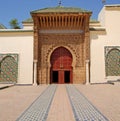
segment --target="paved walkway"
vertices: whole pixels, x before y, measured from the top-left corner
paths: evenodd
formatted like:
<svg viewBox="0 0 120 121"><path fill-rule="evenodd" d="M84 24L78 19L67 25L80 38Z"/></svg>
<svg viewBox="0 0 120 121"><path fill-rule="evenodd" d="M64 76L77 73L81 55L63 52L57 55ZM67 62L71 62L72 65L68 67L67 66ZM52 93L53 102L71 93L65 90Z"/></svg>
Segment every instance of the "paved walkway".
<svg viewBox="0 0 120 121"><path fill-rule="evenodd" d="M108 119L100 113L97 109L97 108L94 107L88 100L88 99L81 94L80 91L79 91L74 87L76 86L71 85L67 85L67 89L70 101L71 101L72 106L75 118L76 121L108 121Z"/></svg>
<svg viewBox="0 0 120 121"><path fill-rule="evenodd" d="M65 85L59 85L56 91L56 93L53 100L49 113L47 120L48 121L75 121L74 116L72 110L71 104L70 104L68 96L66 90Z"/></svg>
<svg viewBox="0 0 120 121"><path fill-rule="evenodd" d="M57 90L57 92L56 89L57 85L50 85L40 96L37 100L35 100L33 104L16 120L18 121L46 121L47 118L47 121L74 121L74 119L75 116L75 121L108 121L106 117L101 114L83 95L79 92L75 86L69 84L67 85L63 85L59 86ZM54 100L51 107L51 104L55 91L56 91L56 95L55 94ZM49 108L51 109L48 117ZM71 106L72 104L73 113L72 113ZM65 87L66 86L67 90L67 92L66 93ZM70 99L71 104L70 106L69 100ZM73 115L74 112L74 118ZM68 96L67 94L68 91ZM69 99L68 97L69 94Z"/></svg>
<svg viewBox="0 0 120 121"><path fill-rule="evenodd" d="M44 85L40 86L13 86L9 88L7 88L0 90L0 121L15 121L29 106L33 103L36 98L38 98L41 93L49 86L47 85Z"/></svg>
<svg viewBox="0 0 120 121"><path fill-rule="evenodd" d="M0 121L13 121L20 120L25 121L26 119L22 118L25 116L29 117L27 113L29 113L32 117L29 121L40 121L39 117L41 116L40 112L44 111L43 115L42 116L42 121L77 121L105 121L109 118L109 121L119 121L120 117L120 97L118 92L120 92L120 84L111 85L109 84L102 84L100 85L57 85L57 88L55 85L29 86L12 86L12 87L1 90L0 91ZM33 117L35 117L36 118L32 120ZM95 119L92 118L94 117Z"/></svg>
<svg viewBox="0 0 120 121"><path fill-rule="evenodd" d="M51 103L55 92L57 86L56 85L52 85L48 87L37 99L38 100L35 100L29 108L15 121L44 121L48 118L47 117Z"/></svg>
<svg viewBox="0 0 120 121"><path fill-rule="evenodd" d="M120 119L120 92L119 94L120 90L120 82L116 82L114 85L110 84L103 84L87 85L75 85L80 92L87 97L87 99L91 102L92 102L93 105L109 119L109 121L119 121Z"/></svg>

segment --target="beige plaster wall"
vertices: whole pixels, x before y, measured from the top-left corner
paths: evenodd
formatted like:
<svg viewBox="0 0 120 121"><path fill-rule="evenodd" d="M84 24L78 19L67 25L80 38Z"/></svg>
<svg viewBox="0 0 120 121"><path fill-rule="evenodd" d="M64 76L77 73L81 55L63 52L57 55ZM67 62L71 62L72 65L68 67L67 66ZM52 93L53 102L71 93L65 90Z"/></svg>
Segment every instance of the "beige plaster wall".
<svg viewBox="0 0 120 121"><path fill-rule="evenodd" d="M20 84L32 84L33 82L33 35L31 33L19 32L0 32L0 53L3 54L14 53L19 54L18 69L18 78L17 83Z"/></svg>
<svg viewBox="0 0 120 121"><path fill-rule="evenodd" d="M120 29L119 31L120 24L119 19L120 21L120 10L115 8L115 5L113 8L108 10L108 8L106 7L103 8L99 15L99 19L102 26L103 27L105 27L105 31L103 32L104 31L97 32L91 31L90 34L91 44L90 42L91 47L91 51L90 70L90 79L91 83L100 83L107 82L109 80L115 80L120 79L120 76L118 76L106 77L105 72L105 54L104 50L105 46L120 46ZM120 9L120 6L119 7Z"/></svg>

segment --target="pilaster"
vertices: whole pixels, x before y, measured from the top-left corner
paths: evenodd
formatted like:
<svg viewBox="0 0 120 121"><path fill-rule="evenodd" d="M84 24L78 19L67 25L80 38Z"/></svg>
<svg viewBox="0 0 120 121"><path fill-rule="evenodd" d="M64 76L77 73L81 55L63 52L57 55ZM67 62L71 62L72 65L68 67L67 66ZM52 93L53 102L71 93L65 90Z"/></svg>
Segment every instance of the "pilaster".
<svg viewBox="0 0 120 121"><path fill-rule="evenodd" d="M35 60L34 59L33 65L34 63L33 74L34 74L33 77L34 77L33 84L34 85L36 86L37 84L37 62L39 61Z"/></svg>
<svg viewBox="0 0 120 121"><path fill-rule="evenodd" d="M86 60L86 84L89 84L90 83L89 76L89 69L90 71L89 66L90 61L88 60Z"/></svg>

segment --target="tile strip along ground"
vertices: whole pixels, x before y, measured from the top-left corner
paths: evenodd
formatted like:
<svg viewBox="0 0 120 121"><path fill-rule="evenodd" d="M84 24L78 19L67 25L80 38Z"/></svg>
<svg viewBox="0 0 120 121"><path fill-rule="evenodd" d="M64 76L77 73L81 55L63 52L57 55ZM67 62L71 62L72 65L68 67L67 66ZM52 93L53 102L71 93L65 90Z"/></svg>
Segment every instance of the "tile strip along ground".
<svg viewBox="0 0 120 121"><path fill-rule="evenodd" d="M51 105L47 119L47 121L75 121L74 116L70 102L67 94L65 85L61 84L59 85L58 86L56 92L54 96L54 98Z"/></svg>
<svg viewBox="0 0 120 121"><path fill-rule="evenodd" d="M108 121L108 119L99 112L87 99L87 98L80 93L80 91L79 91L72 85L66 85L66 87L68 94L72 107L75 118L76 121Z"/></svg>
<svg viewBox="0 0 120 121"><path fill-rule="evenodd" d="M24 112L23 113L16 121L46 121L50 107L52 101L57 87L57 85L50 85L40 96L36 99L28 109Z"/></svg>

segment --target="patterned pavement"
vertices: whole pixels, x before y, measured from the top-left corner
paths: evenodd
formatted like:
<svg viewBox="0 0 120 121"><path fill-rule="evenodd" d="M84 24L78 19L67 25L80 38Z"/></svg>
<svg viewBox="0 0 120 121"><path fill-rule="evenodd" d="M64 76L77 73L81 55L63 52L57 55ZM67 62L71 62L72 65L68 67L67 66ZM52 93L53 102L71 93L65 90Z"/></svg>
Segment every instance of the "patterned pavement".
<svg viewBox="0 0 120 121"><path fill-rule="evenodd" d="M76 88L72 85L66 85L66 87L69 97L72 107L75 118L76 121L108 121L108 119L99 112L87 99L87 98L82 95L77 89L78 88Z"/></svg>
<svg viewBox="0 0 120 121"><path fill-rule="evenodd" d="M63 85L58 85L57 89L56 90L56 94L55 92L54 98L51 105L47 119L47 121L75 121L74 116L70 102L68 96L66 89L66 86L62 84Z"/></svg>
<svg viewBox="0 0 120 121"><path fill-rule="evenodd" d="M67 99L65 97L67 97L67 94L68 94L68 101L70 101L71 106L74 114L74 117L76 121L108 121L108 119L100 112L89 102L86 97L84 97L85 96L81 94L79 90L77 90L77 88L76 89L74 85L70 85L70 84L66 85L66 90L67 90L67 92L64 90L65 87L64 87L64 85L59 87L59 90L57 91L57 93L56 93L56 89L58 89L57 87L57 85L51 85L32 104L26 111L23 112L23 114L16 121L46 121L47 119L50 120L50 118L53 120L54 118L53 117L51 118L51 115L49 116L50 118L48 118L48 113L52 114L49 112L50 110L49 110L51 106L51 104L54 105L55 104L55 102L52 104L52 101L53 101L53 97L56 97L54 96L55 93L60 96L60 99L63 94L64 93L66 92L66 96L65 95L63 96L65 100L63 100L63 98L62 99L57 100L59 97L57 97L56 101L57 101L56 104L57 105L57 102L59 102L58 104L60 104L60 101L62 103L61 106L62 106L62 104L66 102ZM62 119L62 117L64 117L64 119L67 119L64 116L65 115L65 112L64 111L66 109L66 106L68 102L67 102L66 105L65 104L63 109L64 109L63 112L64 112L64 115L62 115L58 112L58 107L56 107L53 110L54 113L57 112L56 115L53 116L57 116L57 114L60 114L60 115L58 115L59 118ZM74 120L74 119L69 119L69 120ZM60 96L61 93L62 93L62 95ZM68 112L67 109L66 112ZM57 94L59 92L59 94ZM67 108L69 108L69 106ZM66 116L68 116L68 114Z"/></svg>
<svg viewBox="0 0 120 121"><path fill-rule="evenodd" d="M53 99L56 89L57 85L51 85L38 97L28 109L24 112L23 113L16 121L45 121L47 117L51 103Z"/></svg>

